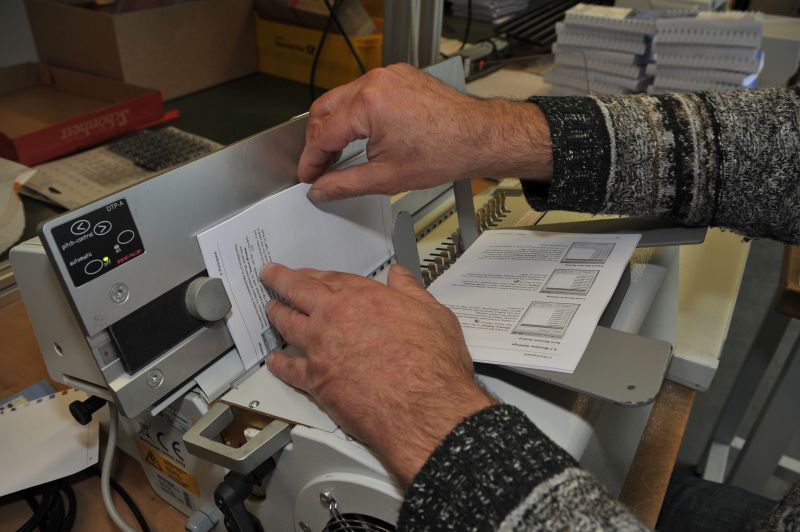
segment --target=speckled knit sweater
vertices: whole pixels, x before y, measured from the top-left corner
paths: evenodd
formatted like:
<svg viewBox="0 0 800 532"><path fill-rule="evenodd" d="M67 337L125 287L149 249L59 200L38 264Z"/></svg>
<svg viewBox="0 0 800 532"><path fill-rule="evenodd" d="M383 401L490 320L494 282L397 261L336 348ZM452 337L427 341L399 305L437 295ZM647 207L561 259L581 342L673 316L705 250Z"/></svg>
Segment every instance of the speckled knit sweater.
<svg viewBox="0 0 800 532"><path fill-rule="evenodd" d="M529 201L537 210L560 209L661 217L692 225L713 225L732 229L747 237L768 237L792 243L800 243L800 88L666 96L536 98L549 123L553 148L554 173L551 185L523 182ZM645 527L517 409L500 404L477 413L463 421L440 444L409 486L398 524L398 530L506 531L549 530L641 530ZM800 525L800 488L795 488L764 524L768 530Z"/></svg>

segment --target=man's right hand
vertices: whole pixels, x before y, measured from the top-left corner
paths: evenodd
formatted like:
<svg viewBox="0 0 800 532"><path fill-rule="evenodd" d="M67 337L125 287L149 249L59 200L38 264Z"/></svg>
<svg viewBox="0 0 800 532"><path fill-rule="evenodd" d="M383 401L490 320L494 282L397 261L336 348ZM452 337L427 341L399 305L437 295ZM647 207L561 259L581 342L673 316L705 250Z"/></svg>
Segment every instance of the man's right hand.
<svg viewBox="0 0 800 532"><path fill-rule="evenodd" d="M552 158L548 126L542 112L535 104L492 99L484 100L465 95L409 65L398 64L371 71L353 82L330 91L315 101L311 108L306 136L306 145L298 165L298 176L301 182L313 183L308 198L317 202L368 194L391 194L407 190L425 188L470 177L527 177L544 181L552 174ZM336 171L327 171L338 159L343 148L352 140L368 138L367 164Z"/></svg>

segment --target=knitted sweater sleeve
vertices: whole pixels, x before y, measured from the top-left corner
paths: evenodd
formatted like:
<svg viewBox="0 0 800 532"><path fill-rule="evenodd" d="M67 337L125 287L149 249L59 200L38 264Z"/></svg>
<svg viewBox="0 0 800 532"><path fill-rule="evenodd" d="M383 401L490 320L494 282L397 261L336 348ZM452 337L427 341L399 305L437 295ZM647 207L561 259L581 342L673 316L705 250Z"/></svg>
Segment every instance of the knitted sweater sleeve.
<svg viewBox="0 0 800 532"><path fill-rule="evenodd" d="M689 225L712 225L731 229L747 237L767 237L790 243L800 243L800 86L788 89L745 90L719 93L669 94L660 96L533 98L543 111L550 127L554 166L552 183L548 185L522 181L527 197L536 210L559 209L658 217Z"/></svg>
<svg viewBox="0 0 800 532"><path fill-rule="evenodd" d="M507 405L495 405L477 413L460 423L440 444L412 482L401 509L398 525L398 531L500 531L504 532L542 530L608 530L637 531L646 529L622 504L610 497L590 474L580 469L572 457L548 438L517 408Z"/></svg>

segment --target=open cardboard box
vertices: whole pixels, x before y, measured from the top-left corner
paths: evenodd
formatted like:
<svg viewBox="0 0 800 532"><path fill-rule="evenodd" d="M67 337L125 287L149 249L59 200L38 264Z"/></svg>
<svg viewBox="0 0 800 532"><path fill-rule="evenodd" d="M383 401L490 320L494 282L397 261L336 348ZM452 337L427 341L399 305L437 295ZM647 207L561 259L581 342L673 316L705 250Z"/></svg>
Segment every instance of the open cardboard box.
<svg viewBox="0 0 800 532"><path fill-rule="evenodd" d="M95 145L113 137L156 123L164 116L161 94L156 90L143 88L112 80L42 64L28 63L0 69L0 156L31 166L83 148Z"/></svg>
<svg viewBox="0 0 800 532"><path fill-rule="evenodd" d="M258 68L252 0L194 0L165 6L118 13L90 9L80 5L72 5L66 0L26 0L26 7L40 62L119 80L135 85L159 89L167 100L255 72Z"/></svg>

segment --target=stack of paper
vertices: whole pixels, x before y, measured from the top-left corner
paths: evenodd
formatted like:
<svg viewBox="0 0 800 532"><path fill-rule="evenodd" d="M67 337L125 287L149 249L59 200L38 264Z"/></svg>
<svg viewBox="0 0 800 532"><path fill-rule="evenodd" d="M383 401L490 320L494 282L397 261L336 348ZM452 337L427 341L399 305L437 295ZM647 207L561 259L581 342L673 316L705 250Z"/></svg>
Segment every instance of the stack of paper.
<svg viewBox="0 0 800 532"><path fill-rule="evenodd" d="M528 8L528 0L472 0L471 15L473 19L489 22L493 22L513 14L523 11ZM467 18L469 15L468 0L453 0L453 14L460 17Z"/></svg>
<svg viewBox="0 0 800 532"><path fill-rule="evenodd" d="M647 73L655 76L654 84L647 91L655 94L672 91L689 92L699 90L730 90L738 88L753 88L757 86L759 74L763 66L763 54L761 50L762 22L760 14L744 12L709 13L703 12L694 17L686 17L657 20L654 44L655 64L648 66Z"/></svg>
<svg viewBox="0 0 800 532"><path fill-rule="evenodd" d="M19 240L23 233L25 222L23 206L15 190L15 180L33 174L33 170L18 163L0 158L0 256Z"/></svg>
<svg viewBox="0 0 800 532"><path fill-rule="evenodd" d="M563 22L556 25L557 40L552 49L555 56L555 68L545 74L545 80L553 86L551 94L557 95L594 93L603 94L622 94L644 91L652 78L645 70L650 57L651 39L655 33L657 13L636 11L625 8L578 4L567 11Z"/></svg>

